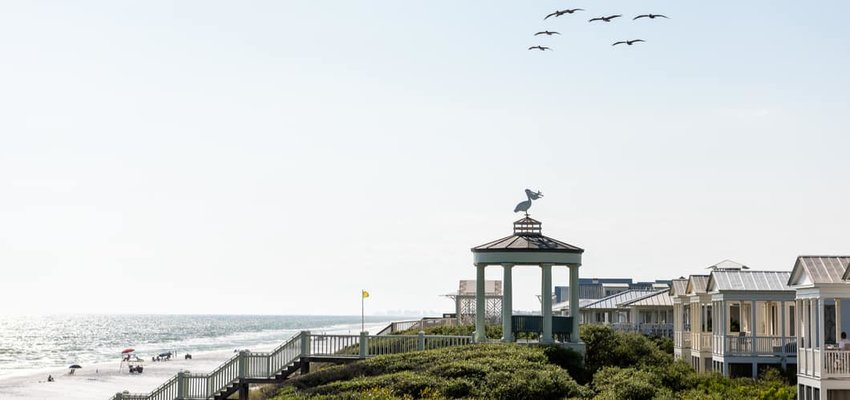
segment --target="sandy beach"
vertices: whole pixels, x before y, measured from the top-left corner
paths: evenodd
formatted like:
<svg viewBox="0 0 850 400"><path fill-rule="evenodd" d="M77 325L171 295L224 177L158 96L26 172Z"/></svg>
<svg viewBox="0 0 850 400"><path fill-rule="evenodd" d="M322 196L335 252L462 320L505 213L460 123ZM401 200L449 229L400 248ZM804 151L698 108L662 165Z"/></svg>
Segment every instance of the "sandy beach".
<svg viewBox="0 0 850 400"><path fill-rule="evenodd" d="M192 353L192 360L185 360L180 353L176 359L169 361L151 362L149 354L144 365L144 372L140 374L129 374L126 365L119 371L120 359L114 361L84 365L72 375L68 374L68 368L52 368L0 374L0 400L99 400L106 400L116 393L124 391L147 393L154 389L182 370L200 373L210 372L235 354L232 350ZM268 351L282 343L260 345L250 349L254 351ZM374 333L386 326L386 322L376 324L367 324L366 330ZM326 333L348 334L348 330L339 331L327 330ZM55 382L47 382L48 375L53 375ZM145 355L139 355L143 360Z"/></svg>

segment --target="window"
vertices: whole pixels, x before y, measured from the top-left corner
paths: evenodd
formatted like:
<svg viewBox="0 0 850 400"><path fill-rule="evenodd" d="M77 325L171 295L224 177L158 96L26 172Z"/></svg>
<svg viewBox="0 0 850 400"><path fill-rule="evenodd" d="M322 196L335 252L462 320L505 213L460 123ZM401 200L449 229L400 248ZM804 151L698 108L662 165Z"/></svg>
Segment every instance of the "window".
<svg viewBox="0 0 850 400"><path fill-rule="evenodd" d="M740 332L740 304L732 304L729 309L730 311L730 331L735 333Z"/></svg>
<svg viewBox="0 0 850 400"><path fill-rule="evenodd" d="M789 336L796 336L795 329L796 329L795 318L795 305L790 305L789 308Z"/></svg>

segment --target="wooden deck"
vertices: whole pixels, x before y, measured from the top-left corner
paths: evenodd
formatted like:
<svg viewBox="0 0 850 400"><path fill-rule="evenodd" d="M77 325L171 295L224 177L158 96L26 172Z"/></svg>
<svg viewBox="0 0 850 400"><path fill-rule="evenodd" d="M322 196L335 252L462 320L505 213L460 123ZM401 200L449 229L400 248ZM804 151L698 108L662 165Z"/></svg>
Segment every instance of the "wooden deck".
<svg viewBox="0 0 850 400"><path fill-rule="evenodd" d="M111 400L223 400L238 392L240 400L248 400L248 387L252 384L280 383L296 373L308 373L311 362L336 363L347 363L378 355L392 354L472 344L472 338L468 336L411 335L371 336L364 333L359 335L316 335L304 330L270 352L257 352L243 351L235 355L211 372L206 374L181 372L149 393L117 393Z"/></svg>

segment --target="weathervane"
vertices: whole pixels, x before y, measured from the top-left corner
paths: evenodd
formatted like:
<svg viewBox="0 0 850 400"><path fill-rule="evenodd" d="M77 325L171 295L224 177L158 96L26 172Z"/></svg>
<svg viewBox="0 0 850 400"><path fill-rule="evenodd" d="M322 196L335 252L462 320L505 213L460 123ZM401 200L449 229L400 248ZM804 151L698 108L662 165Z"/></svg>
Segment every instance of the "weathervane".
<svg viewBox="0 0 850 400"><path fill-rule="evenodd" d="M515 208L514 212L524 212L527 218L529 216L528 211L532 204L532 200L537 200L543 197L543 195L541 191L534 192L526 188L525 192L528 198L527 200L519 203Z"/></svg>

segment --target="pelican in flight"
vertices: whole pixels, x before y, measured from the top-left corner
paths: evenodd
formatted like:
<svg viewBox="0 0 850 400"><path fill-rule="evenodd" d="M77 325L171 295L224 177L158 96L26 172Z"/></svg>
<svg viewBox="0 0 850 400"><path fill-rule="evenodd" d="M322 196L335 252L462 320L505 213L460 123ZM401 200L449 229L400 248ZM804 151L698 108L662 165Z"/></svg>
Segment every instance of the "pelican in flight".
<svg viewBox="0 0 850 400"><path fill-rule="evenodd" d="M559 32L551 31L545 30L547 31L543 31L535 33L534 36L542 35L546 34L544 35L550 36L554 34L560 35L560 33Z"/></svg>
<svg viewBox="0 0 850 400"><path fill-rule="evenodd" d="M545 20L552 16L556 17L560 17L561 15L568 14L572 14L577 11L584 11L583 9L577 8L575 9L568 9L556 11L547 15L544 19Z"/></svg>
<svg viewBox="0 0 850 400"><path fill-rule="evenodd" d="M588 22L598 21L611 22L611 20L622 16L622 15L617 14L619 15L613 15L606 17L599 17L590 19Z"/></svg>
<svg viewBox="0 0 850 400"><path fill-rule="evenodd" d="M526 188L525 192L527 196L528 200L519 203L515 208L514 212L525 212L526 216L528 216L528 209L531 207L533 199L534 201L543 197L543 195L541 191L534 192Z"/></svg>
<svg viewBox="0 0 850 400"><path fill-rule="evenodd" d="M633 40L619 41L612 44L612 46L615 46L621 44L625 44L629 46L630 46L637 42L645 42L644 40L640 39L637 39Z"/></svg>
<svg viewBox="0 0 850 400"><path fill-rule="evenodd" d="M644 15L639 15L633 18L633 20L636 20L640 18L651 18L649 19L661 18L670 19L667 16L659 14L642 14Z"/></svg>
<svg viewBox="0 0 850 400"><path fill-rule="evenodd" d="M548 47L544 46L537 45L539 46L532 46L527 49L529 50L538 49L541 51L552 50Z"/></svg>

